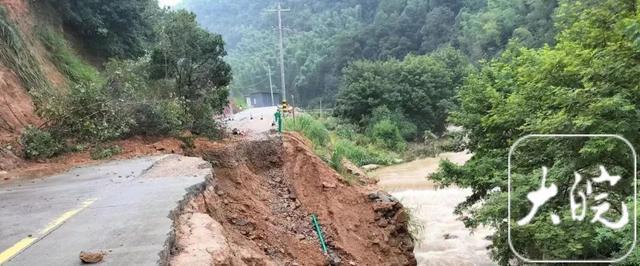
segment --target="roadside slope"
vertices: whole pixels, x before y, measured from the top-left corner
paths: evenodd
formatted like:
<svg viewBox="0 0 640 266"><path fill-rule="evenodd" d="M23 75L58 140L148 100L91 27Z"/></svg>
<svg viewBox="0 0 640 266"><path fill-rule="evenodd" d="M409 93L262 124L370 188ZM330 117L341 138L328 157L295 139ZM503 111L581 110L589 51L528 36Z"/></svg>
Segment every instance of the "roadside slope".
<svg viewBox="0 0 640 266"><path fill-rule="evenodd" d="M408 217L401 204L386 193L378 192L375 187L350 186L333 170L310 150L301 136L294 134L284 134L282 138L273 136L266 140L247 141L225 146L209 146L199 143L191 156L200 156L214 165L214 176L208 180L205 192L193 199L177 220L176 241L171 260L171 265L247 265L322 265L326 264L363 265L416 265L413 253L413 242L407 228ZM328 255L323 255L319 240L311 225L311 214L317 214L326 238L329 251Z"/></svg>

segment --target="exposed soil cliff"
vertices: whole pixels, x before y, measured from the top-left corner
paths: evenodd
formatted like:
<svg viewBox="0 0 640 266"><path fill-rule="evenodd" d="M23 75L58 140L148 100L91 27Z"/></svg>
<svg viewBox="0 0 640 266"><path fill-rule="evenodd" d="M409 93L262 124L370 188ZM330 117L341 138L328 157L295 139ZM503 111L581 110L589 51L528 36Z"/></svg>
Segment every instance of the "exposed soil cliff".
<svg viewBox="0 0 640 266"><path fill-rule="evenodd" d="M201 193L193 199L177 218L176 241L170 264L175 265L323 265L327 264L358 265L415 265L413 242L407 229L408 216L399 202L386 193L377 191L374 186L350 186L332 169L311 151L300 136L286 133L283 138L238 143L234 145L209 146L198 143L198 149L191 155L200 156L213 164L214 172ZM328 244L329 254L323 254L319 240L311 224L311 214L317 214Z"/></svg>
<svg viewBox="0 0 640 266"><path fill-rule="evenodd" d="M31 93L36 89L64 90L66 83L66 79L51 61L47 52L37 34L37 28L45 24L52 27L51 22L46 22L41 19L41 14L36 14L31 5L36 2L25 0L0 0L0 43L1 47L0 52L0 158L4 163L0 164L0 170L11 170L23 164L16 160L15 151L17 138L25 127L29 125L41 125L43 120L37 116L35 103ZM38 84L43 88L33 85Z"/></svg>

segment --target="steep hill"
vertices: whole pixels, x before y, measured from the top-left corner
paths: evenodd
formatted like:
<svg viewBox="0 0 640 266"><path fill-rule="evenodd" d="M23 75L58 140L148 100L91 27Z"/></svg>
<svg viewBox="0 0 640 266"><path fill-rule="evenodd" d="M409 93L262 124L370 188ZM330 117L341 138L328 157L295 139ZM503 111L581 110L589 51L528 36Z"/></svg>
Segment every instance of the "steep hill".
<svg viewBox="0 0 640 266"><path fill-rule="evenodd" d="M65 78L52 61L43 43L37 35L39 27L46 23L33 11L28 0L0 0L0 102L0 141L6 142L19 133L26 126L30 124L38 124L42 122L36 114L36 108L34 102L33 95L44 90L58 90L64 88L66 83Z"/></svg>

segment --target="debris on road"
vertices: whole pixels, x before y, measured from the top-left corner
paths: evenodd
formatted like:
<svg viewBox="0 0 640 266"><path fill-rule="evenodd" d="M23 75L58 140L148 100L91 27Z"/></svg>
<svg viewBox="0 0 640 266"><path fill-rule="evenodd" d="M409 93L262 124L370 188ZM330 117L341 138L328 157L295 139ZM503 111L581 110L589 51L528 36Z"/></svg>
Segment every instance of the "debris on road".
<svg viewBox="0 0 640 266"><path fill-rule="evenodd" d="M101 251L97 252L91 252L81 251L79 257L82 262L86 264L95 264L101 262L104 258L105 252Z"/></svg>

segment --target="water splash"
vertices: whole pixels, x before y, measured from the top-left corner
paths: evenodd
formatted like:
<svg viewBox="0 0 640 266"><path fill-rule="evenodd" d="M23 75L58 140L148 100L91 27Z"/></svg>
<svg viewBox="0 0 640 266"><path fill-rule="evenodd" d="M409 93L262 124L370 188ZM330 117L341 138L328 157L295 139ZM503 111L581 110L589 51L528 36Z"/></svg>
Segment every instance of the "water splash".
<svg viewBox="0 0 640 266"><path fill-rule="evenodd" d="M381 187L390 192L405 205L424 228L423 232L418 237L419 241L414 251L419 265L435 266L444 265L475 265L482 266L495 264L490 260L488 250L485 248L492 243L485 238L493 233L487 228L479 228L472 233L453 213L455 207L471 194L471 190L452 187L439 189L438 185L425 178L430 174L437 170L440 161L446 159L459 164L465 163L472 156L465 153L446 153L434 158L422 159L407 163L384 168L372 172L372 176L379 178Z"/></svg>

